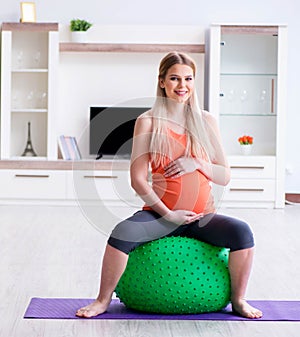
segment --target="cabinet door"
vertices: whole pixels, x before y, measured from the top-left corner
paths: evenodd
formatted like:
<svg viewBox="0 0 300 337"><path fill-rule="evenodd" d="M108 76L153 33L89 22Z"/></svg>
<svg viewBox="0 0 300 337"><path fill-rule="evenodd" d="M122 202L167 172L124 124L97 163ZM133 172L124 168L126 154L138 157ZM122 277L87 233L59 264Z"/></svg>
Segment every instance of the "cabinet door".
<svg viewBox="0 0 300 337"><path fill-rule="evenodd" d="M68 173L68 198L80 200L101 200L106 202L131 203L139 202L139 198L131 187L130 182L129 171L101 171L75 170Z"/></svg>
<svg viewBox="0 0 300 337"><path fill-rule="evenodd" d="M30 200L61 199L66 199L66 194L65 171L29 170L0 170L0 179L1 183L0 196L1 199L26 199Z"/></svg>
<svg viewBox="0 0 300 337"><path fill-rule="evenodd" d="M275 201L275 187L274 180L267 180L254 179L250 180L240 179L232 179L230 183L226 188L223 198L226 201L233 201L238 202L245 201L256 202L258 203L262 201Z"/></svg>
<svg viewBox="0 0 300 337"><path fill-rule="evenodd" d="M237 28L235 30L221 27L220 70L220 109L219 113L220 117L220 125L226 151L229 155L239 154L240 148L238 138L244 135L251 135L254 139L253 149L252 153L262 155L276 155L277 84L277 68L278 38L277 29L274 29L273 34L265 34L250 30L246 32Z"/></svg>
<svg viewBox="0 0 300 337"><path fill-rule="evenodd" d="M272 198L274 207L284 207L284 146L285 124L286 69L287 27L283 25L270 26L234 25L211 25L210 60L210 77L209 110L218 118L223 143L226 152L229 157L229 161L234 161L232 172L232 177L245 179L245 184L251 184L252 179L270 179L267 184L273 184L272 189L268 188L268 193L259 194L258 200L270 200L270 193L274 193ZM254 140L251 153L245 161L238 139L245 135L252 136ZM247 185L244 192L239 194L236 199L248 200L252 194L247 195ZM225 198L230 196L226 193Z"/></svg>
<svg viewBox="0 0 300 337"><path fill-rule="evenodd" d="M68 172L67 196L68 200L76 200L83 213L90 223L98 230L108 236L116 224L128 217L141 208L143 204L141 200L135 193L130 186L129 171L101 171L76 170Z"/></svg>
<svg viewBox="0 0 300 337"><path fill-rule="evenodd" d="M23 156L33 156L56 159L57 154L56 134L54 128L55 100L56 75L58 68L58 24L43 24L27 25L15 23L3 23L2 28L2 59L1 63L3 71L1 75L2 84L1 93L1 159L17 158Z"/></svg>
<svg viewBox="0 0 300 337"><path fill-rule="evenodd" d="M234 179L275 179L276 173L276 162L274 156L246 156L242 157L236 156L229 156L229 163L231 170L231 178Z"/></svg>

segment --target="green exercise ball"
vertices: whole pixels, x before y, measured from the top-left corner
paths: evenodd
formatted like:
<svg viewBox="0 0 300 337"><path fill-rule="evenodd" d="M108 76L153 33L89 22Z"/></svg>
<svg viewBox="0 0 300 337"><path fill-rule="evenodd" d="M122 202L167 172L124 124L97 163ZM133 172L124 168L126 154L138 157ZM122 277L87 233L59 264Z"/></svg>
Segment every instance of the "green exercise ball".
<svg viewBox="0 0 300 337"><path fill-rule="evenodd" d="M130 253L127 266L115 290L117 297L129 308L140 311L167 314L186 314L211 312L221 310L230 302L230 277L228 269L228 249L220 248L191 238L179 237L165 237L142 245Z"/></svg>

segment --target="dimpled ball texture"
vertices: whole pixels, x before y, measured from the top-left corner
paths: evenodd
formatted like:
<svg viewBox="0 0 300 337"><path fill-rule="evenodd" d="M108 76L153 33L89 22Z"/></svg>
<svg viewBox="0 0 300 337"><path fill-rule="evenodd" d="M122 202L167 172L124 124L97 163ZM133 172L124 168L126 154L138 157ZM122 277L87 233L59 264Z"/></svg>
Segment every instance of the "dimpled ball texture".
<svg viewBox="0 0 300 337"><path fill-rule="evenodd" d="M142 245L130 253L127 267L118 284L115 291L117 296L126 307L140 311L167 314L192 314L210 312L221 310L230 302L230 277L228 269L228 249L216 247L194 239L182 237L166 237Z"/></svg>

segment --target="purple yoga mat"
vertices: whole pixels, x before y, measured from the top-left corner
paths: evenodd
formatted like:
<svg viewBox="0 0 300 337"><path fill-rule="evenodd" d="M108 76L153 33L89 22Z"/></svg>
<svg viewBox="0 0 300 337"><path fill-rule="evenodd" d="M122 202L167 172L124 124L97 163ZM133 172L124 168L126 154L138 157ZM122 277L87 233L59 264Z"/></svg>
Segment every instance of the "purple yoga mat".
<svg viewBox="0 0 300 337"><path fill-rule="evenodd" d="M232 313L230 305L226 308L218 312L199 314L186 314L172 315L148 313L140 312L129 309L117 299L113 299L107 311L101 315L89 319L123 320L232 320L237 321L241 320L256 321L300 321L300 301L270 301L266 300L254 301L249 301L249 303L261 309L264 314L262 318L258 320L251 320L236 315ZM23 318L40 319L86 319L74 316L77 309L92 302L91 299L52 298L51 298L32 298Z"/></svg>

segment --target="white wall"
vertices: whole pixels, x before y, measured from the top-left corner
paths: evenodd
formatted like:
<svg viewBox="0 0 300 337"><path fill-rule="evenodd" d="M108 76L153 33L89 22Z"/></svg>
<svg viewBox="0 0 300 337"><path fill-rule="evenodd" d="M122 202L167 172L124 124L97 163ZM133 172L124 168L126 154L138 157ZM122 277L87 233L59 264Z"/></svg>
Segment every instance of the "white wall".
<svg viewBox="0 0 300 337"><path fill-rule="evenodd" d="M288 79L287 140L286 139L287 153L286 164L288 168L286 187L287 192L300 192L300 157L299 153L300 143L299 131L300 119L300 111L298 111L298 93L300 86L300 65L299 24L300 2L296 0L248 0L244 1L236 0L221 1L217 0L204 1L200 0L188 0L184 1L174 0L154 0L150 1L140 0L111 0L107 1L91 0L80 1L68 0L36 0L38 21L52 21L67 24L71 19L76 17L88 19L94 23L106 25L192 25L208 27L211 22L261 23L270 24L275 23L286 23L289 27ZM19 21L19 0L0 0L0 21Z"/></svg>
<svg viewBox="0 0 300 337"><path fill-rule="evenodd" d="M57 117L58 134L73 134L77 138L83 157L88 159L89 121L89 106L136 106L149 107L153 105L156 92L156 87L159 63L165 53L61 53L59 69L59 113ZM113 43L126 42L162 43L167 42L176 43L205 43L205 29L198 26L170 26L166 27L158 26L139 25L113 26L95 25L89 32L88 41L100 41ZM203 106L203 98L204 78L203 74L205 54L192 54L199 68L196 77L198 95ZM67 25L61 25L60 30L61 40L69 39L69 30Z"/></svg>

